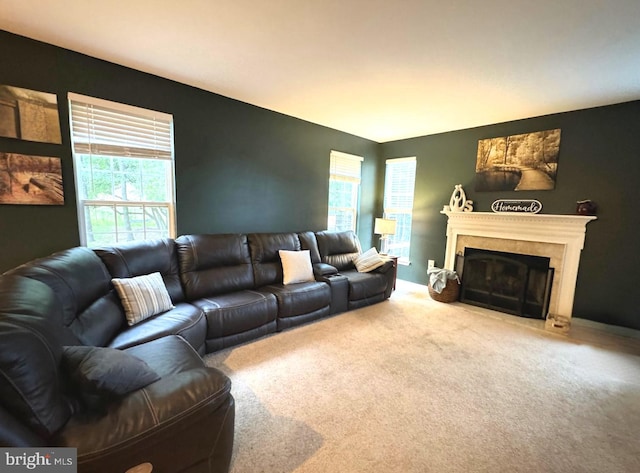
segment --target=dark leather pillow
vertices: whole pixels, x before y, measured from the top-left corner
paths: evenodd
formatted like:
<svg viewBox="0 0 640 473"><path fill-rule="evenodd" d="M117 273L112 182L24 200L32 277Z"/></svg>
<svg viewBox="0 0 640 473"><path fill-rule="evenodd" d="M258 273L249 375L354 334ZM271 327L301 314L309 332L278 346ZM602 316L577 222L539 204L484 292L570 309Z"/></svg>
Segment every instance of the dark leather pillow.
<svg viewBox="0 0 640 473"><path fill-rule="evenodd" d="M63 348L62 361L62 369L67 375L73 391L80 403L80 409L93 414L104 414L109 403L129 393L142 388L160 379L159 375L154 371L141 359L118 349L98 347L80 346L67 346Z"/></svg>

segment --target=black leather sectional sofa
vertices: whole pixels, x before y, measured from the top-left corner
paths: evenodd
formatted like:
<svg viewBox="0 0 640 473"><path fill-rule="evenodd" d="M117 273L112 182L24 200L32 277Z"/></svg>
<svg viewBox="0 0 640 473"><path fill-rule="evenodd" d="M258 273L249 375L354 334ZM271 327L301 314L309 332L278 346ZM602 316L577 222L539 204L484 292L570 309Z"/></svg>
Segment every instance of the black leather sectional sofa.
<svg viewBox="0 0 640 473"><path fill-rule="evenodd" d="M202 355L333 314L388 299L396 276L390 260L371 272L357 272L353 260L362 250L354 232L304 232L298 233L209 234L131 243L93 250L80 246L27 263L0 276L0 446L65 446L78 448L78 472L122 472L148 461L156 472L228 472L233 445L235 411L230 381L221 371L204 366ZM129 326L112 278L132 278L159 272L173 305L170 309ZM284 285L280 250L295 251L308 250L313 270L313 280ZM134 385L146 378L143 387Z"/></svg>

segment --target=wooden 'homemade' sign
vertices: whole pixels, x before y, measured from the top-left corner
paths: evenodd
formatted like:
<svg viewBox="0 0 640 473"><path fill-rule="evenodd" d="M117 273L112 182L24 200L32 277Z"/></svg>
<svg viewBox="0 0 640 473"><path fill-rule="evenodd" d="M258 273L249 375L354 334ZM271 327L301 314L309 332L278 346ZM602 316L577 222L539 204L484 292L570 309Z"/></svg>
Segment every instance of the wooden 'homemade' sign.
<svg viewBox="0 0 640 473"><path fill-rule="evenodd" d="M539 213L542 209L542 204L537 200L520 200L500 199L493 202L491 206L492 211L498 213Z"/></svg>

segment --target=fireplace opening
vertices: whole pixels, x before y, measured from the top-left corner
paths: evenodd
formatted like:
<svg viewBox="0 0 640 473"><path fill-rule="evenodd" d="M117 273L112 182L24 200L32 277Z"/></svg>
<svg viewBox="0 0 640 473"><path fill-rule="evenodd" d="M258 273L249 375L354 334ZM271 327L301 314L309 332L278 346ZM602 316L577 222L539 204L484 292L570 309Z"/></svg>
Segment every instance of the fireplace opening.
<svg viewBox="0 0 640 473"><path fill-rule="evenodd" d="M554 269L549 267L550 258L545 257L493 251L474 248L465 248L464 255L457 255L456 270L461 279L460 301L524 317L545 319L548 313Z"/></svg>

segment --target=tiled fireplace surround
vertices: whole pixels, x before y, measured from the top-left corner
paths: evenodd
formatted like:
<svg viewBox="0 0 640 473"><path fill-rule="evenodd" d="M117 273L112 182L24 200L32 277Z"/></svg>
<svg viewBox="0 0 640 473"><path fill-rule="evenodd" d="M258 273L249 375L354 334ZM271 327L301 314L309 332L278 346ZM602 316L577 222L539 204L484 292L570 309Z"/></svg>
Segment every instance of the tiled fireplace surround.
<svg viewBox="0 0 640 473"><path fill-rule="evenodd" d="M445 268L454 269L456 254L464 254L465 247L546 257L550 258L550 267L555 268L549 309L549 313L571 318L580 256L584 243L587 222L597 218L592 216L539 214L473 212L443 212L448 216L447 231L447 242L445 258Z"/></svg>

